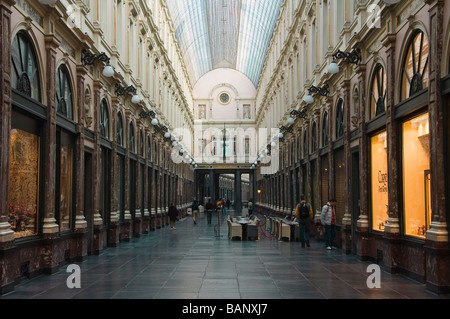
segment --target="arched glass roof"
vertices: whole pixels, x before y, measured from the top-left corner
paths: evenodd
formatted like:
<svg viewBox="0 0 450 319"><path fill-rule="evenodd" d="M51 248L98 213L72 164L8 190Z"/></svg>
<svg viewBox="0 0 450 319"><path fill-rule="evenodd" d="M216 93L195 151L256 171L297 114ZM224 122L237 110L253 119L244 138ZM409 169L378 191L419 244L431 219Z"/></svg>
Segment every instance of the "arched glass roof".
<svg viewBox="0 0 450 319"><path fill-rule="evenodd" d="M233 68L245 74L257 88L265 61L267 52L281 9L284 0L165 0L172 22L176 37L193 87L199 78L211 70L219 68Z"/></svg>

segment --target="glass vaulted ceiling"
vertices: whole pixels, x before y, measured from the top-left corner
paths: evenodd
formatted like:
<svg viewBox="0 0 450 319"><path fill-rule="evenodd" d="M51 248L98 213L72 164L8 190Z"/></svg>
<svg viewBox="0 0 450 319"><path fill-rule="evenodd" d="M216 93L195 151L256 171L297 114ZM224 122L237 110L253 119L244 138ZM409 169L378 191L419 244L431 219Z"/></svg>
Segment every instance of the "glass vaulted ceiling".
<svg viewBox="0 0 450 319"><path fill-rule="evenodd" d="M176 37L193 87L201 76L214 69L221 68L233 68L245 74L257 88L265 61L267 52L280 12L284 0L165 0L171 17Z"/></svg>

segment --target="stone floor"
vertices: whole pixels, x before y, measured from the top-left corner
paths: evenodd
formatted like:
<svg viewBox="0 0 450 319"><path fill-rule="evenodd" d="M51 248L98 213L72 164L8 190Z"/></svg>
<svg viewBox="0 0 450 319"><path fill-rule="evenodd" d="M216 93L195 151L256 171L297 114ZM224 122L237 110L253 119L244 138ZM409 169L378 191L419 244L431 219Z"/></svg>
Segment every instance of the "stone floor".
<svg viewBox="0 0 450 319"><path fill-rule="evenodd" d="M324 248L323 243L313 241L310 248L301 248L301 244L265 238L262 234L259 241L228 240L226 223L221 225L220 238L215 230L216 220L209 226L202 215L195 226L190 216L177 223L176 231L167 226L133 241L129 243L122 243L116 248L108 248L98 256L88 256L84 262L78 264L81 268L81 288L68 289L66 281L70 275L65 265L55 274L48 276L42 276L19 283L13 292L0 297L0 299L343 299L449 299L447 295L437 295L427 291L424 285L401 275L395 275L381 271L381 288L368 288L366 283L369 263L360 261L357 256L344 254L340 249L328 251Z"/></svg>

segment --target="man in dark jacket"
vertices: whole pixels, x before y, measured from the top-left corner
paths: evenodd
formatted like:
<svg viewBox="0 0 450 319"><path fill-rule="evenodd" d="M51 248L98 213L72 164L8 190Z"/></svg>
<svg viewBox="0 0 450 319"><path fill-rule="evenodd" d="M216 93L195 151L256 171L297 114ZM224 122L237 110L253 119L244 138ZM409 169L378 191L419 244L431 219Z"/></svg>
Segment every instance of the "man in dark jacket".
<svg viewBox="0 0 450 319"><path fill-rule="evenodd" d="M170 221L170 223L171 229L175 229L176 222L178 219L178 211L176 207L175 207L173 203L171 203L169 207L168 214Z"/></svg>
<svg viewBox="0 0 450 319"><path fill-rule="evenodd" d="M205 208L207 212L207 223L210 224L211 224L212 214L213 212L216 208L215 204L212 203L210 198L208 201L205 207Z"/></svg>

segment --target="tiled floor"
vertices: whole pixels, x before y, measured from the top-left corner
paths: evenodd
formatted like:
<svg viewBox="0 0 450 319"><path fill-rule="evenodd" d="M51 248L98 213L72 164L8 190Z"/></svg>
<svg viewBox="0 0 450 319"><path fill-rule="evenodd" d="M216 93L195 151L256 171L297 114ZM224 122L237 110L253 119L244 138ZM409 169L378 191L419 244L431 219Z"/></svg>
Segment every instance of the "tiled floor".
<svg viewBox="0 0 450 319"><path fill-rule="evenodd" d="M322 243L313 241L310 248L301 248L300 244L265 238L262 234L259 241L250 241L228 240L226 223L221 226L221 237L217 237L214 230L217 220L208 226L203 216L195 226L191 218L188 217L177 223L177 230L172 230L167 226L133 241L129 243L122 243L116 248L107 249L98 256L90 256L81 264L81 288L69 289L66 282L70 274L66 272L67 266L61 267L59 272L50 276L43 276L23 282L15 287L14 291L1 297L0 299L108 299L112 298L127 299L313 299L376 299L393 298L448 299L448 296L440 296L426 291L425 286L401 275L394 275L381 271L381 288L368 288L366 283L368 263L360 261L357 256L347 255L340 250L326 251Z"/></svg>

